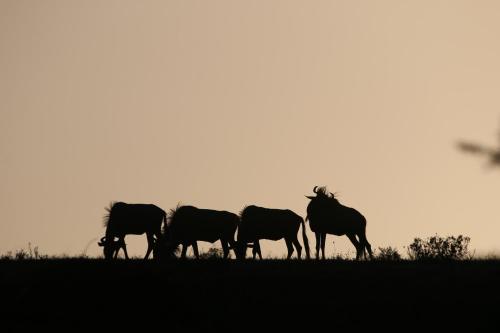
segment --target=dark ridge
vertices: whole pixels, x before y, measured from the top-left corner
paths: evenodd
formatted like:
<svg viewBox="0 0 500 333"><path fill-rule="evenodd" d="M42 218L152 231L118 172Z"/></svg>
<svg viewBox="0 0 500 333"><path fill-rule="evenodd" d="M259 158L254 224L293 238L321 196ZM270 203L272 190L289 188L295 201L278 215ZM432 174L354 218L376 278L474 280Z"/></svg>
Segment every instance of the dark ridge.
<svg viewBox="0 0 500 333"><path fill-rule="evenodd" d="M339 331L382 330L415 331L441 330L448 331L490 331L499 327L498 304L500 293L500 261L452 261L418 262L414 261L384 262L269 260L256 261L216 260L179 260L161 263L141 260L115 261L68 259L64 260L0 261L0 270L2 302L2 327L7 331L58 328L67 330L140 329L154 329L169 332L203 330L264 332L270 330Z"/></svg>

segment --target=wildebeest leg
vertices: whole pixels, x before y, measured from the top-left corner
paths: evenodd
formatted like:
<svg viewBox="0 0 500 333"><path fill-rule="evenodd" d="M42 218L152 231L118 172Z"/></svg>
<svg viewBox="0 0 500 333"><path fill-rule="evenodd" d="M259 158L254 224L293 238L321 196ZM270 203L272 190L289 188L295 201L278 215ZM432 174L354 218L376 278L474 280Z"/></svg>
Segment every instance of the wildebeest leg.
<svg viewBox="0 0 500 333"><path fill-rule="evenodd" d="M230 245L229 249L232 249L234 253L234 254L236 258L236 249L237 245L233 238L232 238L228 241L229 243L229 247Z"/></svg>
<svg viewBox="0 0 500 333"><path fill-rule="evenodd" d="M184 259L186 258L186 254L188 245L186 243L182 243L182 245L181 258Z"/></svg>
<svg viewBox="0 0 500 333"><path fill-rule="evenodd" d="M322 259L325 259L325 250L326 236L327 234L326 233L322 233L321 236L321 247L322 255Z"/></svg>
<svg viewBox="0 0 500 333"><path fill-rule="evenodd" d="M253 256L253 259L257 258L256 257L257 254L260 260L262 260L262 256L261 251L259 240L258 239L254 241L253 246L252 252Z"/></svg>
<svg viewBox="0 0 500 333"><path fill-rule="evenodd" d="M125 236L121 236L120 238L119 236L118 245L115 254L115 258L116 258L121 247L123 249L125 257L127 260L129 259L126 247L125 240Z"/></svg>
<svg viewBox="0 0 500 333"><path fill-rule="evenodd" d="M260 241L258 239L257 242L257 252L260 260L264 259L262 258L262 254L260 245Z"/></svg>
<svg viewBox="0 0 500 333"><path fill-rule="evenodd" d="M351 234L346 234L347 236L355 247L356 249L357 254L356 255L356 260L359 260L360 256L361 257L363 250L363 248L359 241L356 238L355 234L353 234L349 233Z"/></svg>
<svg viewBox="0 0 500 333"><path fill-rule="evenodd" d="M148 258L150 254L153 249L155 241L154 240L154 235L151 233L146 233L148 245L145 257L144 256L144 260L148 259Z"/></svg>
<svg viewBox="0 0 500 333"><path fill-rule="evenodd" d="M253 245L252 246L252 257L254 261L256 258L256 256L258 252L257 247L258 247L257 242L259 241L254 241Z"/></svg>
<svg viewBox="0 0 500 333"><path fill-rule="evenodd" d="M229 254L229 249L227 240L221 238L221 243L223 251L223 258L226 259L227 259L227 258Z"/></svg>
<svg viewBox="0 0 500 333"><path fill-rule="evenodd" d="M198 258L199 260L199 253L197 243L195 240L191 245L192 245L194 254L197 260Z"/></svg>
<svg viewBox="0 0 500 333"><path fill-rule="evenodd" d="M114 248L114 254L113 259L116 259L118 256L119 251L121 247L121 245L119 241L117 241L117 242L113 244ZM113 240L114 242L114 239Z"/></svg>
<svg viewBox="0 0 500 333"><path fill-rule="evenodd" d="M155 232L154 235L155 236L153 246L153 259L158 259L158 253L160 252L160 248L163 240L162 241L162 236L161 232Z"/></svg>
<svg viewBox="0 0 500 333"><path fill-rule="evenodd" d="M287 238L285 238L285 240L288 252L287 256L287 260L288 258L289 260L292 255L294 251L293 245L291 240Z"/></svg>
<svg viewBox="0 0 500 333"><path fill-rule="evenodd" d="M292 241L297 251L297 255L298 259L301 259L301 255L302 247L300 244L300 243L296 237L292 240Z"/></svg>
<svg viewBox="0 0 500 333"><path fill-rule="evenodd" d="M364 230L363 232L358 235L360 242L364 249L365 249L365 247L368 252L371 260L373 257L371 246L367 240L366 235ZM366 258L366 252L365 254L365 260ZM364 250L363 251L364 253Z"/></svg>
<svg viewBox="0 0 500 333"><path fill-rule="evenodd" d="M128 260L129 258L125 243L123 244L123 248L124 254L126 259Z"/></svg>
<svg viewBox="0 0 500 333"><path fill-rule="evenodd" d="M316 241L316 259L319 259L319 254L321 243L321 234L318 232L315 233Z"/></svg>

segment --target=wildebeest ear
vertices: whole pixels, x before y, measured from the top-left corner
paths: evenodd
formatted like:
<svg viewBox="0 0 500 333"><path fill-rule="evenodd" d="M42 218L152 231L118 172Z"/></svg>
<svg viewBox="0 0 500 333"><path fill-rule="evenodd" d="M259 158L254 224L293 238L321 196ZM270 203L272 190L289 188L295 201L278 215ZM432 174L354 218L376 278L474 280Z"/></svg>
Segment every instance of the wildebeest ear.
<svg viewBox="0 0 500 333"><path fill-rule="evenodd" d="M315 198L315 196L305 196L306 198L311 199L311 200Z"/></svg>

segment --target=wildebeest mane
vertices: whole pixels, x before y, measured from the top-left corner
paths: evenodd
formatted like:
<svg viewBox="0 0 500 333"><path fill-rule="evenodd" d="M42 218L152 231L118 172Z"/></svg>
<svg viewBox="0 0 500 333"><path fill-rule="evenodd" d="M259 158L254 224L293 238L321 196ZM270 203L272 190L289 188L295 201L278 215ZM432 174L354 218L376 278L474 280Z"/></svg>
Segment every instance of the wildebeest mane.
<svg viewBox="0 0 500 333"><path fill-rule="evenodd" d="M246 212L246 211L249 206L250 205L245 205L247 206L244 206L242 210L239 212L240 222L241 220Z"/></svg>
<svg viewBox="0 0 500 333"><path fill-rule="evenodd" d="M164 229L166 228L168 229L176 220L176 215L180 208L185 207L180 203L179 202L175 208L169 210L169 214L167 214L167 220L165 226L164 224Z"/></svg>
<svg viewBox="0 0 500 333"><path fill-rule="evenodd" d="M108 207L105 207L106 212L104 216L103 217L103 226L106 227L107 227L110 219L111 213L113 207L117 202L115 201L111 201Z"/></svg>
<svg viewBox="0 0 500 333"><path fill-rule="evenodd" d="M336 201L336 192L335 194L328 191L326 186L320 186L322 187L318 187L318 188L316 191L317 196L320 197L330 199L335 199Z"/></svg>

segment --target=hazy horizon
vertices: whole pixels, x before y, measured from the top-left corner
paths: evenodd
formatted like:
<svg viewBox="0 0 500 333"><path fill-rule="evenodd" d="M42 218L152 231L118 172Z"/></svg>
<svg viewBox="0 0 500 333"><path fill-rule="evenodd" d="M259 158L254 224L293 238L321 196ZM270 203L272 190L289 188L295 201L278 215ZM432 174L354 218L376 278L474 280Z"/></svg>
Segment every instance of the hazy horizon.
<svg viewBox="0 0 500 333"><path fill-rule="evenodd" d="M45 254L79 255L90 241L104 236L103 217L110 202L153 203L167 211L179 204L237 212L250 203L272 208L288 208L303 216L314 185L327 185L343 204L358 209L367 219L367 236L373 248L391 245L402 249L416 237L463 234L471 237L470 247L480 253L500 252L498 198L500 191L500 174L496 168L486 168L486 160L462 154L455 145L461 139L495 146L500 125L500 101L497 90L500 82L500 3L493 1L286 1L59 1L16 1L0 0L0 171L2 182L0 193L0 254L26 247L29 242ZM355 251L346 237L327 237L327 253ZM128 236L129 254L142 256L146 247L146 236ZM285 242L263 242L263 256L286 254ZM95 241L88 249L88 256L103 253ZM308 230L311 247L315 244L314 235ZM219 242L201 248L220 247Z"/></svg>

